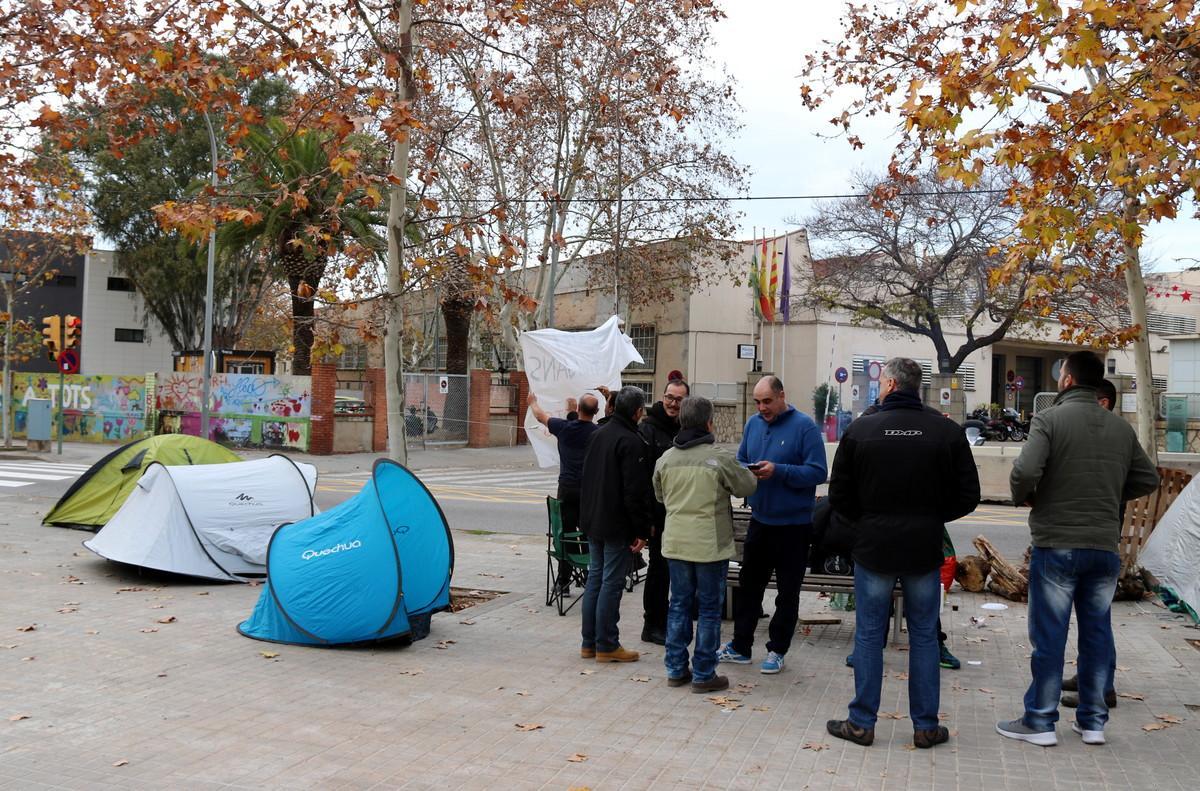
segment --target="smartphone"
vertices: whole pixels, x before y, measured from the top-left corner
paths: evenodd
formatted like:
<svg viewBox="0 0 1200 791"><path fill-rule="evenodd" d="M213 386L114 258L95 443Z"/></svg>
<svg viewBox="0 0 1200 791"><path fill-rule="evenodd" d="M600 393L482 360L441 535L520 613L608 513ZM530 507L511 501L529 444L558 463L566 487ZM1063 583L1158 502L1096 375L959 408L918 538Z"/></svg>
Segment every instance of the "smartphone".
<svg viewBox="0 0 1200 791"><path fill-rule="evenodd" d="M763 467L763 462L755 462L747 465L747 469L753 471L757 471Z"/></svg>

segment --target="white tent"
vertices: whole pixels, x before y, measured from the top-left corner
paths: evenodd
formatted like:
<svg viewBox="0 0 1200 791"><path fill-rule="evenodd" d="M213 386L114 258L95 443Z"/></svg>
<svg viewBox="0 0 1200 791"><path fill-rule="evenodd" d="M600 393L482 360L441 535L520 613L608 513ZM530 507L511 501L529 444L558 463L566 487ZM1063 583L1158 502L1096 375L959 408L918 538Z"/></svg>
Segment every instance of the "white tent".
<svg viewBox="0 0 1200 791"><path fill-rule="evenodd" d="M1168 588L1180 599L1196 611L1200 611L1200 476L1196 476L1183 490L1160 519L1139 554L1139 564L1156 577L1159 583Z"/></svg>
<svg viewBox="0 0 1200 791"><path fill-rule="evenodd" d="M314 516L317 510L313 501L318 471L313 465L295 462L283 455L274 455L263 459L235 463L189 466L149 465L128 499L101 531L83 545L106 559L153 569L221 580L237 580L246 575L264 575L267 546L276 526Z"/></svg>

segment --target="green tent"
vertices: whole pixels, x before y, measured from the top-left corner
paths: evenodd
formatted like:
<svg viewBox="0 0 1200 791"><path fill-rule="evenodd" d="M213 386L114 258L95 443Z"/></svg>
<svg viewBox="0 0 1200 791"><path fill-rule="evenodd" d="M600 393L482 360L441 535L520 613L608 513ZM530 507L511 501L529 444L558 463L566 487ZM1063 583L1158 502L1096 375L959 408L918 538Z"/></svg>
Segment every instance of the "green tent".
<svg viewBox="0 0 1200 791"><path fill-rule="evenodd" d="M77 479L43 519L43 524L96 530L105 525L123 504L148 465L154 462L168 465L210 464L242 461L238 455L218 444L195 436L179 434L165 434L134 441L119 448L99 461Z"/></svg>

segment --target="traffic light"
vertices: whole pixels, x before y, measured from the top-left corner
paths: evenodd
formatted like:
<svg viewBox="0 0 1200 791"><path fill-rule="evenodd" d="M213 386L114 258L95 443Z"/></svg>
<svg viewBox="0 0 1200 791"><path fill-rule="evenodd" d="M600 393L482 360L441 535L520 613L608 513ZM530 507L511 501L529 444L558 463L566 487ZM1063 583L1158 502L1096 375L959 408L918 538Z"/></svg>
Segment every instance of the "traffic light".
<svg viewBox="0 0 1200 791"><path fill-rule="evenodd" d="M46 346L49 359L55 360L59 351L62 337L62 323L61 316L57 315L44 317L42 321L43 325L43 345Z"/></svg>
<svg viewBox="0 0 1200 791"><path fill-rule="evenodd" d="M64 326L63 349L69 349L77 347L79 343L82 326L82 320L77 316L69 314L65 316Z"/></svg>

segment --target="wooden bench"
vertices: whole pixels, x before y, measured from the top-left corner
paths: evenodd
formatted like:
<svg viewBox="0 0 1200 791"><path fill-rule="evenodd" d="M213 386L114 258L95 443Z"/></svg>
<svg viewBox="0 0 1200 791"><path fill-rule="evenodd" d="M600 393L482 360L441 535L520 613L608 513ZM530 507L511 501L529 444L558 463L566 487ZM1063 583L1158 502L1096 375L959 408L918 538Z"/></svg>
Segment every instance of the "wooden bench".
<svg viewBox="0 0 1200 791"><path fill-rule="evenodd" d="M1160 519L1191 480L1193 476L1185 470L1159 467L1157 471L1161 480L1156 490L1144 496L1128 502L1119 542L1122 576L1127 572L1137 573L1138 554Z"/></svg>
<svg viewBox="0 0 1200 791"><path fill-rule="evenodd" d="M838 575L806 573L801 588L803 592L836 593L854 593L854 579L852 575ZM734 538L736 554L734 559L740 564L743 558L744 546L749 527L750 511L746 509L734 509L733 514ZM894 610L892 632L892 642L899 642L903 612L903 599L901 587L897 584L893 591ZM725 601L726 616L732 619L732 592L739 587L738 570L731 566L728 574ZM768 589L775 589L774 574L768 584Z"/></svg>

